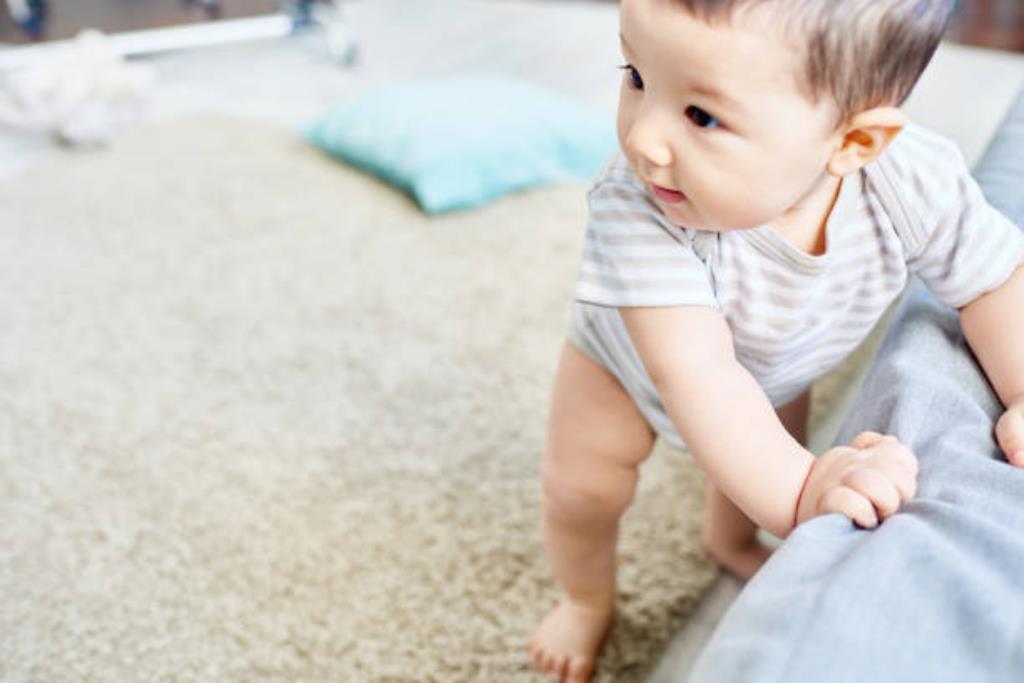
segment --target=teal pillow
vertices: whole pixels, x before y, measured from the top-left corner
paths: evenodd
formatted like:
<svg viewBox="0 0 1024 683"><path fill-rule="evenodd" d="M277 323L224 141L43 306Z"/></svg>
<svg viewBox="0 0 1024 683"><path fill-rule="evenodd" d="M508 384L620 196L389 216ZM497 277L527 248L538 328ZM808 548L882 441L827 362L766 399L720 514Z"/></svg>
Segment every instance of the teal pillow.
<svg viewBox="0 0 1024 683"><path fill-rule="evenodd" d="M590 179L617 146L612 115L592 111L557 93L526 83L498 78L453 78L402 84L375 91L318 118L301 132L305 138L331 155L378 176L411 194L425 211L435 213L478 206L514 191L575 179Z"/></svg>

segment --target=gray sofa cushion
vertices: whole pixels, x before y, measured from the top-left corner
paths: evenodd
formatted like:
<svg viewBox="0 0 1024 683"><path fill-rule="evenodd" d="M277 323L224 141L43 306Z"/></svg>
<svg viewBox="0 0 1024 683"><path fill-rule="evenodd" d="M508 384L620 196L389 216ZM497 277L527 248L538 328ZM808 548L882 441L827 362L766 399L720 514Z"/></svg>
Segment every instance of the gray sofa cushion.
<svg viewBox="0 0 1024 683"><path fill-rule="evenodd" d="M1000 127L975 170L975 175L991 203L1020 225L1024 225L1024 90L1022 90L1006 118Z"/></svg>

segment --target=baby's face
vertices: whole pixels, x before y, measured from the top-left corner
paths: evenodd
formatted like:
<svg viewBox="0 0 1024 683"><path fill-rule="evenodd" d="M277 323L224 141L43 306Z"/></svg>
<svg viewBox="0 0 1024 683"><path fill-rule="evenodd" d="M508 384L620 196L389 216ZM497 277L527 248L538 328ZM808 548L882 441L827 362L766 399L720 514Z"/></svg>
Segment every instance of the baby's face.
<svg viewBox="0 0 1024 683"><path fill-rule="evenodd" d="M840 140L834 125L835 110L828 97L815 104L801 91L802 55L788 43L759 6L737 16L729 23L711 26L688 14L671 0L621 0L622 51L628 66L623 73L618 114L618 135L621 148L668 218L678 225L701 230L721 231L766 225L789 211L823 178L827 162Z"/></svg>

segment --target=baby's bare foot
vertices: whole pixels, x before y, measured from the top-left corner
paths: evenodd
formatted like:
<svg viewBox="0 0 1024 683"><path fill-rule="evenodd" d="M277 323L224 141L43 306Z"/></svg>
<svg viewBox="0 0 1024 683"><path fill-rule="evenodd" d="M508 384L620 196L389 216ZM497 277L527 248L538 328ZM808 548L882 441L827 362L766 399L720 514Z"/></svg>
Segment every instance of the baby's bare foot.
<svg viewBox="0 0 1024 683"><path fill-rule="evenodd" d="M728 547L724 545L706 544L705 549L718 564L742 580L749 581L769 558L774 550L759 540L756 540L748 545L741 547Z"/></svg>
<svg viewBox="0 0 1024 683"><path fill-rule="evenodd" d="M604 606L594 606L576 602L564 597L559 605L550 613L534 633L529 643L528 648L533 660L540 671L550 674L567 683L587 683L593 674L598 653L612 621L614 607L610 601Z"/></svg>

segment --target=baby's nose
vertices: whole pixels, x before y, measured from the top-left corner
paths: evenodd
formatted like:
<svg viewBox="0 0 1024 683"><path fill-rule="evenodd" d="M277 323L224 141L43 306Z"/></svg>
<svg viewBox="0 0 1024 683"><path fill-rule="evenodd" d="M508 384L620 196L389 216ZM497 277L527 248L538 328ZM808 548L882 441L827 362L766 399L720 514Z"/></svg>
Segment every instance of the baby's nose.
<svg viewBox="0 0 1024 683"><path fill-rule="evenodd" d="M661 130L649 120L637 120L632 127L626 142L632 154L643 159L652 166L659 167L669 166L672 161L671 150L665 141Z"/></svg>

